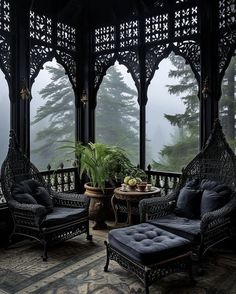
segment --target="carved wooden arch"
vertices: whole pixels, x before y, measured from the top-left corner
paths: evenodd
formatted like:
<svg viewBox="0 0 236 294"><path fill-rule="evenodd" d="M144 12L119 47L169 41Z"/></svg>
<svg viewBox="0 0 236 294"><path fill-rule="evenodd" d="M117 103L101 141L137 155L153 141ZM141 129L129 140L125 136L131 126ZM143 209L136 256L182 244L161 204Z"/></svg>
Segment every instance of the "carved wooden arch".
<svg viewBox="0 0 236 294"><path fill-rule="evenodd" d="M0 54L0 67L1 69L4 74L8 84L8 87L10 87L11 79L11 66L12 58L10 42L7 39L7 38L1 35L0 36L0 49L1 47Z"/></svg>
<svg viewBox="0 0 236 294"><path fill-rule="evenodd" d="M31 49L30 58L31 56L30 69L30 88L32 88L32 86L41 69L43 69L43 67L45 63L50 61L54 58L56 59L57 63L61 64L65 70L65 73L68 77L75 93L76 85L76 63L74 59L68 54L60 51L55 51L50 48L42 46L39 46L35 45L36 48ZM42 51L42 55L40 55L41 53ZM37 57L41 57L40 59Z"/></svg>
<svg viewBox="0 0 236 294"><path fill-rule="evenodd" d="M189 64L191 68L198 83L198 88L200 84L200 48L197 44L196 46L197 46L199 50L199 54L195 60L191 58L191 54L188 53L188 50L185 51L181 49L183 48L177 46L173 44L172 44L168 46L162 45L162 50L160 50L161 46L157 49L156 50L160 55L155 56L155 47L152 47L153 51L151 53L150 49L147 53L146 62L146 66L148 63L149 68L147 69L147 65L146 67L147 74L146 79L146 92L154 75L156 70L158 70L160 62L164 59L168 57L171 53L172 52L176 55L183 57L186 61L186 64Z"/></svg>
<svg viewBox="0 0 236 294"><path fill-rule="evenodd" d="M116 59L115 53L110 53L102 55L96 57L94 65L94 97L96 97L97 93L104 76L106 75L106 72L110 66L114 65L115 62L117 58Z"/></svg>
<svg viewBox="0 0 236 294"><path fill-rule="evenodd" d="M118 55L114 55L114 57L107 67L106 68L103 74L100 78L101 78L98 89L97 90L95 94L94 108L95 106L96 108L97 100L97 93L99 89L101 84L102 84L103 79L105 76L108 69L112 66L114 66L115 62L118 61L120 65L124 65L126 68L128 73L130 73L134 82L136 87L137 87L137 85L135 79L132 77L136 75L135 74L132 70L132 67L128 66L129 65L127 60L123 60L121 56L120 57L118 53ZM138 91L138 88L137 89Z"/></svg>

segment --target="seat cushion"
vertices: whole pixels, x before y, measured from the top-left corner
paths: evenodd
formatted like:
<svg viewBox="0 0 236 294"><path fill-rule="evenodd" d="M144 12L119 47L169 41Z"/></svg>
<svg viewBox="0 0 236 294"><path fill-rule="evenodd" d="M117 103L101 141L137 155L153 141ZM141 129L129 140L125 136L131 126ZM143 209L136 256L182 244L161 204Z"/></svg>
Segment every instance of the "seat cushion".
<svg viewBox="0 0 236 294"><path fill-rule="evenodd" d="M78 208L58 207L54 207L53 211L52 212L47 214L45 218L41 224L42 227L50 227L60 225L73 221L78 220L83 217L88 215L86 209L82 208Z"/></svg>
<svg viewBox="0 0 236 294"><path fill-rule="evenodd" d="M159 218L155 220L151 220L147 222L149 223L156 226L156 227L161 228L175 234L184 238L186 238L192 242L199 242L200 238L200 220L196 219L190 219L177 216L173 214L171 214Z"/></svg>
<svg viewBox="0 0 236 294"><path fill-rule="evenodd" d="M199 190L192 189L190 188L185 186L180 190L177 201L176 205L175 212L178 216L192 219L199 218L200 216L200 210L201 196L202 192Z"/></svg>
<svg viewBox="0 0 236 294"><path fill-rule="evenodd" d="M184 238L177 236L173 234L148 223L140 223L142 224L135 225L128 227L116 229L111 230L108 235L108 240L109 244L127 256L136 261L144 265L148 265L156 263L167 259L176 256L180 255L190 250L191 242Z"/></svg>

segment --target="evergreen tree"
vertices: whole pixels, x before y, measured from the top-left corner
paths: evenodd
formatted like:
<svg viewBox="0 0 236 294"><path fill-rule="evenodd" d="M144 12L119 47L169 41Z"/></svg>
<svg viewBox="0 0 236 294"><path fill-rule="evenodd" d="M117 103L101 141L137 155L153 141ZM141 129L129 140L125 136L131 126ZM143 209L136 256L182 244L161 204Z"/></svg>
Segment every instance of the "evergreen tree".
<svg viewBox="0 0 236 294"><path fill-rule="evenodd" d="M97 96L96 119L96 141L107 144L120 146L127 151L131 160L136 164L138 163L138 125L138 109L136 105L137 94L135 90L132 89L124 82L122 74L114 66L109 69L101 85Z"/></svg>
<svg viewBox="0 0 236 294"><path fill-rule="evenodd" d="M184 114L169 115L165 114L165 117L169 120L171 124L178 127L178 131L173 136L171 145L166 146L160 151L161 158L159 162L153 162L153 168L158 170L179 171L198 153L199 138L198 134L199 124L199 101L197 96L198 86L190 66L186 65L184 59L178 56L171 55L170 58L176 69L169 71L169 77L174 77L178 79L178 84L168 86L170 94L180 95L186 107ZM233 57L229 66L225 73L222 84L222 95L219 108L222 127L227 139L233 148L236 148L235 135L235 91L236 69L236 57Z"/></svg>
<svg viewBox="0 0 236 294"><path fill-rule="evenodd" d="M220 101L219 107L220 117L223 129L226 136L226 138L233 149L234 150L236 146L235 141L235 110L236 112L235 98L236 88L235 90L236 72L236 56L235 56L233 57L232 57L231 61L225 73L222 83L222 95Z"/></svg>
<svg viewBox="0 0 236 294"><path fill-rule="evenodd" d="M35 164L41 168L45 168L50 160L56 158L65 159L65 155L62 150L56 151L58 147L63 144L57 141L73 140L75 131L75 117L74 94L68 78L64 72L64 68L58 65L57 67L51 66L47 66L46 68L51 77L51 82L45 87L39 93L45 101L44 105L40 106L32 124L36 125L40 121L48 119L48 126L37 132L35 141L38 147L33 149L33 155ZM126 149L132 159L133 150L138 150L138 122L137 117L138 111L133 97L137 96L136 92L128 87L123 80L121 73L115 67L111 67L104 79L98 94L98 101L96 111L96 141L120 146Z"/></svg>
<svg viewBox="0 0 236 294"><path fill-rule="evenodd" d="M56 150L61 144L57 141L67 140L71 140L74 138L75 130L75 118L74 97L74 93L72 87L68 78L65 74L64 68L59 65L57 66L45 66L50 76L51 82L39 92L45 103L37 109L36 116L32 122L32 126L46 119L47 121L47 126L37 132L36 135L35 142L32 147L32 158L35 164L40 168L45 168L50 161L55 168L66 154L61 151L60 157Z"/></svg>
<svg viewBox="0 0 236 294"><path fill-rule="evenodd" d="M164 116L172 125L177 127L174 134L172 134L172 145L165 145L160 152L160 158L159 162L153 161L153 169L168 171L179 171L195 156L198 151L199 107L199 100L197 96L198 90L197 82L190 66L185 64L185 60L182 57L171 54L170 59L175 68L169 71L169 77L178 79L178 83L171 85L167 85L169 93L174 95L178 95L186 107L184 113L172 115L165 114Z"/></svg>

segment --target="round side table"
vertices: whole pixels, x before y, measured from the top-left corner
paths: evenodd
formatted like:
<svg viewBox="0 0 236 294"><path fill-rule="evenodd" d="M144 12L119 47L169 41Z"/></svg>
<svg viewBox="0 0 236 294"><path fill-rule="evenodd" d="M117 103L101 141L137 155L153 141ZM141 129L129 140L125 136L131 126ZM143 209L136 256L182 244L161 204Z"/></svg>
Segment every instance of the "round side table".
<svg viewBox="0 0 236 294"><path fill-rule="evenodd" d="M115 208L115 203L116 199L125 200L127 204L128 221L128 225L132 225L132 203L137 203L142 199L160 196L160 189L156 187L152 187L150 191L144 191L142 192L137 190L129 190L125 191L120 188L122 187L119 187L114 190L114 194L111 200L113 211L114 209L115 219L115 223L117 224L118 217L117 215L117 211Z"/></svg>

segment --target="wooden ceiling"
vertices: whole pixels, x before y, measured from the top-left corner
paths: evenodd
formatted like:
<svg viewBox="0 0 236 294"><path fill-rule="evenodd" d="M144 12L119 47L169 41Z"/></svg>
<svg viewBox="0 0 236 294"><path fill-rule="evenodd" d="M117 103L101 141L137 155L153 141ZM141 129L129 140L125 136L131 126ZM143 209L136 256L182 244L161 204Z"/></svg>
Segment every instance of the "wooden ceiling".
<svg viewBox="0 0 236 294"><path fill-rule="evenodd" d="M87 20L88 24L96 27L105 24L113 23L117 21L122 21L132 17L136 15L141 11L146 10L153 9L159 1L155 0L87 0L30 0L24 0L29 3L31 9L43 14L54 16L56 16L61 19L68 23L72 24L76 26L82 20ZM164 0L167 1L172 2L172 0Z"/></svg>

